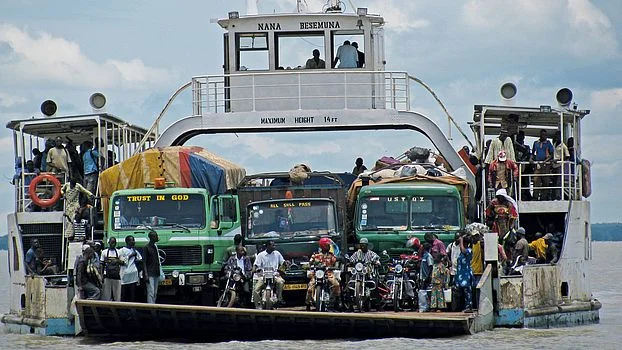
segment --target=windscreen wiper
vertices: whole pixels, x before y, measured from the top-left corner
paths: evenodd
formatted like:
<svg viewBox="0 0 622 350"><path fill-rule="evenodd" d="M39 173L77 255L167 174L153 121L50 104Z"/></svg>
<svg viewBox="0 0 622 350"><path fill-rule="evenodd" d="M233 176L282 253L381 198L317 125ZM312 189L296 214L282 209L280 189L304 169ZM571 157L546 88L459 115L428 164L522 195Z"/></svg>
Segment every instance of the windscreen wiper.
<svg viewBox="0 0 622 350"><path fill-rule="evenodd" d="M166 224L176 228L180 228L186 232L189 233L191 232L191 230L185 226L177 223L170 223Z"/></svg>

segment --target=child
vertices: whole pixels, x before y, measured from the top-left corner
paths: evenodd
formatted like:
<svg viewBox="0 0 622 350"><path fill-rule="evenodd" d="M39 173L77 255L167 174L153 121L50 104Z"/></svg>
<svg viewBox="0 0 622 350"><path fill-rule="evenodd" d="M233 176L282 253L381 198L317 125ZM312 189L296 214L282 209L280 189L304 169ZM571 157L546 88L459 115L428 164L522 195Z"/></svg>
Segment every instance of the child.
<svg viewBox="0 0 622 350"><path fill-rule="evenodd" d="M446 285L448 278L448 270L444 263L442 258L439 256L435 261L433 267L431 275L431 289L430 306L431 310L436 310L437 312L441 312L441 310L446 308L444 293L444 289Z"/></svg>

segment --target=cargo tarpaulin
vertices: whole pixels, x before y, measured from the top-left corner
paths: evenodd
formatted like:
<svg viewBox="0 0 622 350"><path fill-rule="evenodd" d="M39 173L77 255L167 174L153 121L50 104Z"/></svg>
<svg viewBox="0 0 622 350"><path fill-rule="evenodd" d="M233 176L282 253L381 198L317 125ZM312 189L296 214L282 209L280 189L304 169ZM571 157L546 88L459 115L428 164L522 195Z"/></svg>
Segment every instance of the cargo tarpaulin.
<svg viewBox="0 0 622 350"><path fill-rule="evenodd" d="M146 183L153 182L156 177L163 177L168 182L174 182L176 186L190 188L206 188L210 194L221 194L236 187L245 175L245 169L200 147L174 146L175 147L153 148L135 155L124 161L105 170L100 176L100 188L102 196L109 197L114 191L122 189L144 188Z"/></svg>
<svg viewBox="0 0 622 350"><path fill-rule="evenodd" d="M233 189L246 175L245 169L200 147L184 146L172 146L174 147L153 148L135 155L122 162L103 171L99 179L100 192L102 196L102 204L106 213L108 201L113 192L122 189L129 189L144 188L147 183L153 183L155 178L162 177L168 182L174 182L175 186L189 188L206 188L210 194L221 194Z"/></svg>

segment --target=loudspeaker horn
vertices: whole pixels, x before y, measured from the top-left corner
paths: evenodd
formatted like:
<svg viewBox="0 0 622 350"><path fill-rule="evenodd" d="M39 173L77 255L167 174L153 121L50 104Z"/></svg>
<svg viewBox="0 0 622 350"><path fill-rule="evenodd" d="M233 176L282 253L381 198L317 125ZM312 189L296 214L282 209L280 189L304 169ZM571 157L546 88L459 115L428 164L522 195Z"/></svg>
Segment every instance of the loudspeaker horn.
<svg viewBox="0 0 622 350"><path fill-rule="evenodd" d="M41 105L41 111L45 116L49 117L54 115L57 111L57 106L55 102L51 100L45 100Z"/></svg>
<svg viewBox="0 0 622 350"><path fill-rule="evenodd" d="M566 88L561 88L556 94L556 100L560 106L565 107L569 106L572 101L573 95L572 91L570 89Z"/></svg>
<svg viewBox="0 0 622 350"><path fill-rule="evenodd" d="M500 93L502 98L506 100L510 100L514 98L516 96L517 92L517 88L515 84L510 82L505 82L500 88Z"/></svg>
<svg viewBox="0 0 622 350"><path fill-rule="evenodd" d="M89 103L93 109L99 110L100 109L104 108L104 107L106 103L106 97L102 93L96 92L91 95L89 99Z"/></svg>

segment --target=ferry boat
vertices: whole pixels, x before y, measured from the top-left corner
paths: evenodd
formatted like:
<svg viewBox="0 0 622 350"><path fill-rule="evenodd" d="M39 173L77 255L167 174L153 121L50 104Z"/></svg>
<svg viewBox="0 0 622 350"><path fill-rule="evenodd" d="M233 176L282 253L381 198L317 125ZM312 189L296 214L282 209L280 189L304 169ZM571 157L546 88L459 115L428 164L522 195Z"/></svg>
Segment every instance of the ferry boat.
<svg viewBox="0 0 622 350"><path fill-rule="evenodd" d="M495 249L485 251L486 267L476 287L478 309L476 313L399 313L373 312L361 314L307 312L299 310L265 310L225 309L208 306L169 305L80 300L76 302L79 324L73 324L69 308L73 293L66 285L67 274L60 276L60 285L49 282L53 277L24 276L23 258L31 237L54 237L59 259L67 268L74 257L64 238L61 212L27 212L23 209L28 198L21 186L16 187L16 213L9 215L9 260L11 264L11 311L1 319L11 330L44 334L72 334L80 327L87 335L128 334L150 337L200 337L204 339L241 338L305 338L319 334L332 337L444 336L473 333L495 327L546 327L597 322L600 305L591 295L587 267L591 259L589 204L582 179L588 170L585 165L564 161L572 171L558 173L559 186L532 188L535 175L521 172L516 191L520 223L530 233L538 231L541 224L551 222L564 234L558 264L526 265L521 274L506 276L500 273ZM344 13L336 2L320 13L261 14L243 16L233 11L217 22L224 31L224 74L195 76L172 95L173 99L186 89L191 89L192 105L189 114L165 127L160 125L162 113L149 129L132 128L136 137L114 136L126 131L128 126L109 114L81 116L109 120L110 129L96 127L86 136L106 138L109 146L140 151L150 146L161 147L184 145L197 135L227 133L341 131L360 130L411 130L426 136L444 159L449 170L462 170L463 177L472 188L488 188L485 179L479 181L444 133L430 118L411 109L411 89L418 84L431 91L422 81L406 72L385 71L383 18L359 7L355 13ZM519 107L500 105L476 105L471 126L475 136L475 151L484 162L485 139L496 136L509 115L518 115L517 125L530 138L541 129L562 130L562 136L575 136L575 155L580 156L580 124L589 111L577 110L565 98L560 106ZM39 126L50 124L54 117L8 123L17 136L16 156L24 158L36 143L23 141L55 136L59 131L55 128L46 135L24 127L30 123ZM325 68L305 69L305 60L312 52L293 55L292 38L317 43ZM339 48L346 40L359 42L359 66L350 68L339 67L335 59ZM519 193L542 190L559 191L561 200L526 201ZM478 200L479 217L483 217L489 196ZM50 226L50 231L29 231L29 225ZM63 122L55 125L71 126L73 117L61 117ZM496 235L486 237L489 247L496 247ZM449 119L453 120L438 98Z"/></svg>

